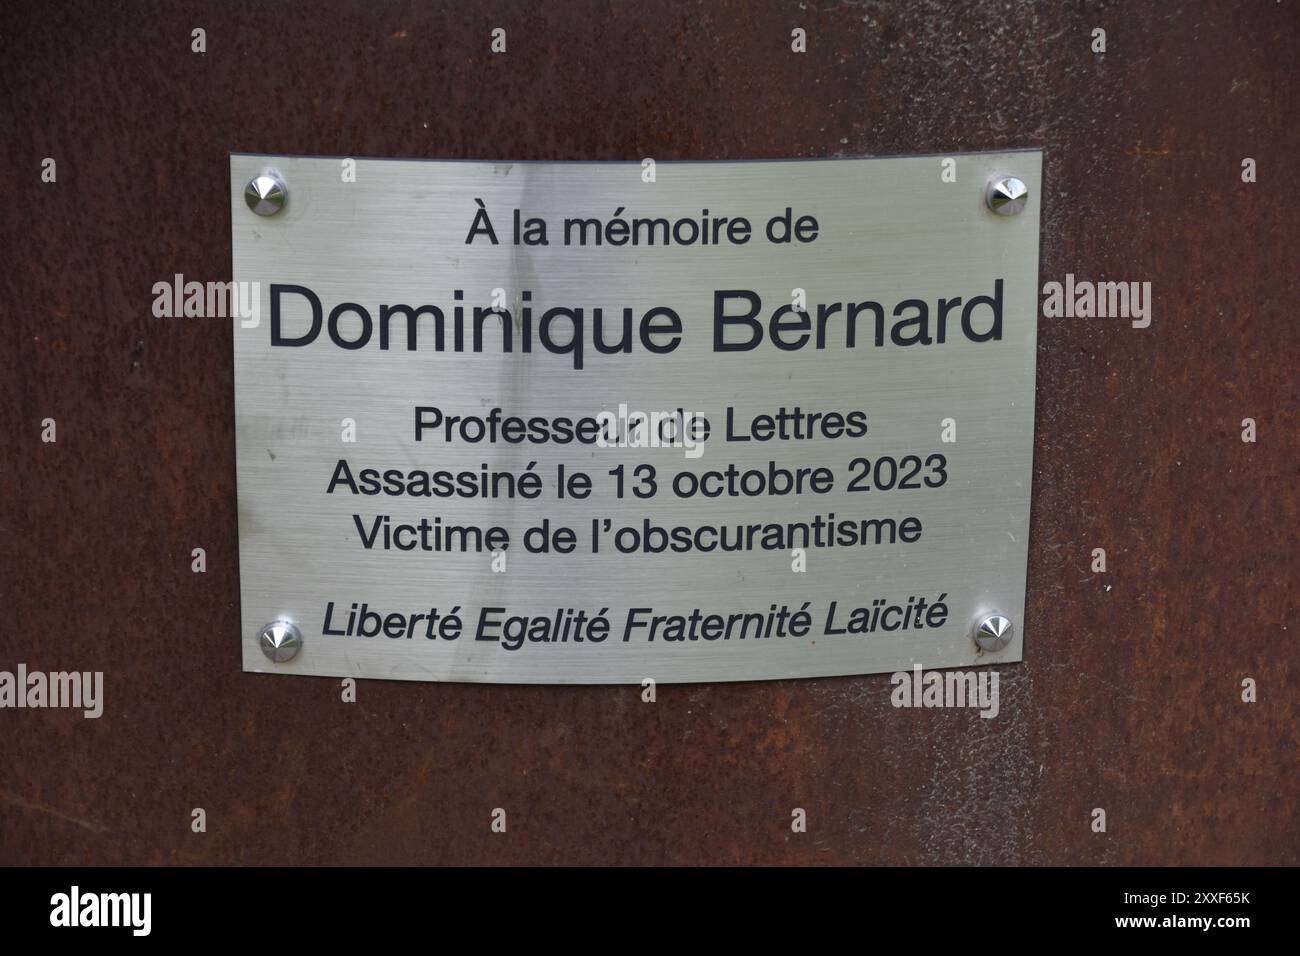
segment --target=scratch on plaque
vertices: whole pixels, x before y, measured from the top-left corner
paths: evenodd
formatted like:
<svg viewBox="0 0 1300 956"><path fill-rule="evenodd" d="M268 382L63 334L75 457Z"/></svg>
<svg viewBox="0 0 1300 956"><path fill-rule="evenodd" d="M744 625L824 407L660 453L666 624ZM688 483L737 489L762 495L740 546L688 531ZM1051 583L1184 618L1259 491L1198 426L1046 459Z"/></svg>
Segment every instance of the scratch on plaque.
<svg viewBox="0 0 1300 956"><path fill-rule="evenodd" d="M56 809L42 804L26 800L7 791L0 790L0 797L10 803L20 807L48 814L77 825L93 832L104 833L110 832L110 828L72 816Z"/></svg>

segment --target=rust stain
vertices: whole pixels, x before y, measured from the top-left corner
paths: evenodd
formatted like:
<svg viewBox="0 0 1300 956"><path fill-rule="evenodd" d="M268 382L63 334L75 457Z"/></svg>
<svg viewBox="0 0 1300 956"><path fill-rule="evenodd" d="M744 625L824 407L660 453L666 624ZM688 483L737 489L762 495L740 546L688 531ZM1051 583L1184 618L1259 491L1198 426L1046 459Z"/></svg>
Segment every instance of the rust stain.
<svg viewBox="0 0 1300 956"><path fill-rule="evenodd" d="M0 790L0 799L12 805L49 815L95 833L105 833L112 832L110 828L101 825L75 816L38 802L25 799L17 795L4 790Z"/></svg>
<svg viewBox="0 0 1300 956"><path fill-rule="evenodd" d="M1013 19L993 0L800 8L810 52L789 52L789 5L781 2L496 4L492 18L510 31L510 53L492 57L483 23L450 0L401 6L329 0L310 10L233 0L204 10L209 37L239 37L195 59L186 45L194 14L165 4L132 11L86 1L6 8L6 154L11 169L34 170L53 151L59 182L13 191L0 210L10 255L0 305L14 347L0 350L0 509L8 626L0 631L0 662L105 670L106 712L97 722L7 712L0 740L0 864L573 863L1300 864L1300 782L1295 774L1300 673L1295 654L1300 403L1291 358L1298 353L1300 195L1285 173L1300 123L1300 12L1294 4L1174 3L1125 6L1125 35L1152 40L1140 56L1089 51L1093 5L1045 4ZM892 709L888 676L661 688L655 705L640 703L639 688L555 688L363 682L358 704L341 704L336 681L248 675L240 671L230 325L153 318L150 288L178 272L199 280L229 280L229 152L560 160L738 159L933 153L1044 147L1042 279L1074 275L1152 281L1156 308L1149 330L1083 320L1040 321L1026 663L1002 669L1000 715ZM57 806L102 806L116 829L57 810ZM180 614L192 623L182 655L163 624ZM1262 423L1259 443L1242 444L1237 423L1247 415ZM1108 574L1087 573L1091 548L1107 548ZM58 418L58 443L39 443L37 422ZM509 837L489 832L493 807L509 812ZM1090 832L1092 808L1106 807L1111 833ZM1259 160L1259 182L1239 182L1244 156ZM188 571L193 546L207 549L208 573ZM793 807L808 811L809 833L790 833ZM207 809L208 833L189 832L192 808ZM1259 682L1259 703L1239 701L1245 676Z"/></svg>

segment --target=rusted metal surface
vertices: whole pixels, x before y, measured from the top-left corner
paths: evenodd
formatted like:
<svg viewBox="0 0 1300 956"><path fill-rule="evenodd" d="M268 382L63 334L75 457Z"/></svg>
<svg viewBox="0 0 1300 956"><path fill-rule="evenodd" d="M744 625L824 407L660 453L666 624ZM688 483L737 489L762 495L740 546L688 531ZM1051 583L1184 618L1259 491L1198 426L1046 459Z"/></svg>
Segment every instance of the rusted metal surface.
<svg viewBox="0 0 1300 956"><path fill-rule="evenodd" d="M848 863L1293 864L1300 862L1296 762L1297 303L1300 194L1294 183L1300 12L1293 2L1019 4L928 0L908 3L393 4L19 4L2 25L3 227L0 516L0 667L105 671L105 716L93 721L62 710L0 711L0 863ZM891 708L887 676L659 689L657 704L641 704L638 688L472 686L361 682L357 704L342 704L337 680L247 675L240 672L230 330L226 321L153 319L151 285L172 276L229 280L228 152L537 159L724 159L934 152L1043 146L1046 151L1042 278L1152 281L1156 306L1150 329L1101 319L1041 321L1026 663L1003 668L1001 714ZM508 54L489 54L489 31L507 29ZM808 54L790 53L791 28L808 30ZM508 810L508 834L489 832L494 807ZM57 184L39 182L44 156L57 158ZM1259 703L1240 702L1242 678L1258 681ZM1094 547L1107 549L1109 573L1090 573ZM44 417L58 420L57 444L38 440ZM1242 158L1258 160L1259 182L1241 183ZM190 572L191 548L207 549L207 573ZM1240 441L1242 418L1258 420L1259 442ZM189 52L193 28L207 30L207 54ZM791 833L793 807L807 809L808 833ZM1106 54L1089 51L1092 28L1107 30ZM207 833L190 832L193 807L207 810ZM1108 833L1089 829L1094 807L1106 808Z"/></svg>

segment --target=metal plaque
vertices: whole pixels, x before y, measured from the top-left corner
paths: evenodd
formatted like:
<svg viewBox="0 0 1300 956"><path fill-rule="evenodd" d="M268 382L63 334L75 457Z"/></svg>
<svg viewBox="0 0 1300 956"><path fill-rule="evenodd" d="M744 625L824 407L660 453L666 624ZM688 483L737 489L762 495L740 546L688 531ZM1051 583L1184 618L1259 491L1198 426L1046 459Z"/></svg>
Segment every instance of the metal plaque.
<svg viewBox="0 0 1300 956"><path fill-rule="evenodd" d="M233 155L231 161L234 359L244 669L248 671L419 680L544 683L688 682L788 678L1014 662L1022 656L1033 436L1041 152L1019 151L950 156L757 162L491 163Z"/></svg>

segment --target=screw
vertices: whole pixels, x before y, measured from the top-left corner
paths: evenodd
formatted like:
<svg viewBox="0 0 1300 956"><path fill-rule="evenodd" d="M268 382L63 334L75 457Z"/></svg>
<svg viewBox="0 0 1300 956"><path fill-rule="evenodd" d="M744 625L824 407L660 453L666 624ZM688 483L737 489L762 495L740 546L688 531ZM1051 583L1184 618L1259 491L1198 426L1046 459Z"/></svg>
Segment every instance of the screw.
<svg viewBox="0 0 1300 956"><path fill-rule="evenodd" d="M1023 181L1015 177L1006 176L997 178L989 185L986 196L986 203L991 210L1000 215L1008 216L1017 214L1022 211L1029 199L1028 188Z"/></svg>
<svg viewBox="0 0 1300 956"><path fill-rule="evenodd" d="M246 203L253 212L260 216L271 216L283 209L287 202L287 187L278 173L273 170L267 170L252 179L245 188L244 195Z"/></svg>
<svg viewBox="0 0 1300 956"><path fill-rule="evenodd" d="M973 632L973 639L980 648L986 651L998 651L1006 647L1012 640L1014 629L1012 622L1006 617L997 612L982 616Z"/></svg>
<svg viewBox="0 0 1300 956"><path fill-rule="evenodd" d="M265 656L273 662L282 663L290 660L298 654L303 644L301 632L294 623L284 620L278 620L264 626L258 633L258 642Z"/></svg>

